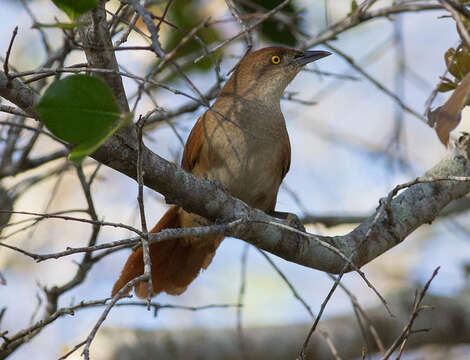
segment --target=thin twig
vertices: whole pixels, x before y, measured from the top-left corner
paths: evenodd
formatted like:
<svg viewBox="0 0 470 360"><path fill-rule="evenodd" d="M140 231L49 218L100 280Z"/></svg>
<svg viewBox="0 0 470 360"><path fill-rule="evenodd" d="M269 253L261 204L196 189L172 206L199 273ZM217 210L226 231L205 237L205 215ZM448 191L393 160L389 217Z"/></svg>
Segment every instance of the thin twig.
<svg viewBox="0 0 470 360"><path fill-rule="evenodd" d="M353 28L362 23L379 18L387 18L392 15L410 12L429 11L440 10L444 9L441 5L424 3L423 4L409 3L393 3L392 6L380 8L376 10L366 12L362 11L358 12L355 16L346 15L343 19L333 24L328 28L324 30L316 36L311 36L301 44L301 48L309 48L325 42L329 40L333 40L337 38L339 34L346 32L348 30Z"/></svg>
<svg viewBox="0 0 470 360"><path fill-rule="evenodd" d="M187 228L165 229L157 233L152 233L148 235L150 244L161 241L185 237L204 237L210 235L224 235L229 232L232 228L242 224L246 220L236 220L230 223L206 226L202 226ZM117 248L122 249L123 246L132 247L140 243L141 236L114 241L107 243L91 246L72 248L68 247L64 251L46 254L37 254L31 253L17 247L1 242L0 247L4 247L21 253L39 262L51 259L55 259L77 253L90 253L95 251L113 248ZM119 227L119 224L98 222L97 224ZM51 213L43 218L48 218L53 217ZM65 220L74 220L78 218L68 218ZM95 222L88 221L84 221L93 224Z"/></svg>
<svg viewBox="0 0 470 360"><path fill-rule="evenodd" d="M131 20L127 26L126 29L119 39L114 43L115 50L124 50L125 48L120 46L125 42L126 42L131 32L135 26L140 16L138 14L134 14ZM144 47L141 49L145 50L150 49L150 47Z"/></svg>
<svg viewBox="0 0 470 360"><path fill-rule="evenodd" d="M243 20L240 15L240 12L233 1L234 0L225 0L227 6L230 12L239 25L242 31L245 40L246 46L244 53L241 57L238 63L234 65L234 67L227 73L229 74L237 67L239 62L241 62L244 57L252 50L253 46L253 38L251 33L252 29L248 29L248 28Z"/></svg>
<svg viewBox="0 0 470 360"><path fill-rule="evenodd" d="M448 10L451 14L456 23L458 31L462 39L462 41L466 44L467 48L470 48L470 35L468 32L467 27L460 16L464 16L468 22L470 20L469 16L469 12L466 7L453 1L449 0L438 0L446 10Z"/></svg>
<svg viewBox="0 0 470 360"><path fill-rule="evenodd" d="M210 21L210 17L208 17L196 26L191 29L178 43L175 48L165 55L161 60L157 67L150 74L158 73L167 63L172 61L184 45L188 43L191 40L195 38L197 33L203 28L207 27Z"/></svg>
<svg viewBox="0 0 470 360"><path fill-rule="evenodd" d="M338 283L341 288L347 295L349 297L355 311L357 310L358 314L367 322L368 329L374 340L378 348L382 355L385 353L385 349L383 343L379 335L367 313L360 305L356 297L343 283ZM333 280L336 281L336 277L330 274L326 274Z"/></svg>
<svg viewBox="0 0 470 360"><path fill-rule="evenodd" d="M98 221L80 218L50 214L30 212L24 211L17 211L1 210L0 208L0 213L6 213L26 215L35 216L50 219L59 219L69 221L75 221L104 226L108 226L127 229L141 236L142 236L142 232L139 230L129 225L104 221ZM2 245L0 242L0 246Z"/></svg>
<svg viewBox="0 0 470 360"><path fill-rule="evenodd" d="M247 27L242 31L231 37L210 48L210 53L212 53L223 47L229 43L245 35L245 33L252 30L265 21L284 8L292 0L285 0L271 10L259 17L256 22ZM205 55L203 55L195 59L195 63L199 62Z"/></svg>
<svg viewBox="0 0 470 360"><path fill-rule="evenodd" d="M411 329L415 320L419 314L421 310L425 309L421 304L431 283L438 273L441 266L438 266L433 272L431 276L419 294L416 298L414 302L413 310L411 314L408 322L403 329L400 335L396 339L393 344L392 344L384 355L381 360L387 360L401 343L408 338L411 333Z"/></svg>
<svg viewBox="0 0 470 360"><path fill-rule="evenodd" d="M367 79L383 92L390 97L405 111L414 116L418 119L425 123L428 121L420 114L416 111L412 109L401 100L398 96L388 89L368 73L355 63L354 59L337 48L328 43L324 45L339 55L351 65L354 69L360 73Z"/></svg>
<svg viewBox="0 0 470 360"><path fill-rule="evenodd" d="M274 262L268 254L262 250L257 248L257 249L262 255L269 263L287 285L291 291L293 295L302 305L306 309L310 316L315 322L316 318L311 308L304 299L300 295L293 285L287 278L285 275ZM327 332L321 329L319 329L320 334L326 342L333 356L337 360L342 360L338 352L331 340Z"/></svg>
<svg viewBox="0 0 470 360"><path fill-rule="evenodd" d="M300 360L307 360L306 356L306 352L310 339L313 334L326 307L326 306L338 285L341 279L342 275L343 274L340 274L322 303L320 307L320 310L313 323L310 329L304 342L301 350L297 359Z"/></svg>
<svg viewBox="0 0 470 360"><path fill-rule="evenodd" d="M3 66L4 72L8 82L11 80L11 79L9 75L9 61L10 55L14 40L17 35L18 31L18 26L16 26L13 31L8 48L6 53L5 60Z"/></svg>
<svg viewBox="0 0 470 360"><path fill-rule="evenodd" d="M247 276L246 278L247 266L247 260L250 244L245 244L243 248L241 259L240 278L240 284L237 302L238 306L236 314L237 324L237 335L240 354L243 358L247 358L247 351L243 331L242 323L243 307L242 305L244 300L246 288L246 284Z"/></svg>
<svg viewBox="0 0 470 360"><path fill-rule="evenodd" d="M351 263L353 264L351 260L364 243L367 241L372 231L385 208L384 204L381 202L381 208L377 212L364 237L359 245L353 252L337 277L334 283L327 296L322 303L318 314L308 333L298 357L298 359L302 360L306 360L306 350L312 335L315 330L327 304L340 282L345 272ZM363 272L354 265L355 269L364 280L367 284L376 294L379 298L391 317L394 317L393 313L390 310L386 301L383 297L368 280Z"/></svg>
<svg viewBox="0 0 470 360"><path fill-rule="evenodd" d="M315 235L305 232L300 231L292 227L276 222L269 222L270 225L276 226L302 235L312 239L320 245L331 251L340 257L345 261L344 267L338 277L339 280L349 267L350 267L360 275L368 286L368 287L372 289L379 298L386 309L390 316L394 316L387 304L386 300L383 297L378 291L370 282L362 271L357 267L352 260L356 252L360 249L362 244L366 242L373 228L377 222L380 217L380 210L376 215L368 231L362 240L361 243L351 255L349 258L338 249L335 247L322 240Z"/></svg>
<svg viewBox="0 0 470 360"><path fill-rule="evenodd" d="M90 347L93 340L98 330L99 329L109 313L118 300L124 296L134 285L141 281L147 281L150 279L144 274L130 281L113 296L111 300L108 304L89 334L85 342L85 346L82 352L82 354L85 360L90 360L89 351Z"/></svg>
<svg viewBox="0 0 470 360"><path fill-rule="evenodd" d="M143 132L142 131L145 121L148 116L144 117L141 116L137 122L136 126L137 128L138 145L137 162L137 171L138 193L137 197L141 222L141 227L143 235L141 239L143 252L144 268L144 274L147 279L147 302L148 310L150 310L150 304L153 291L151 268L151 260L150 256L148 232L146 222L143 195L143 182L144 172L142 166L143 161L142 156L143 140L142 136Z"/></svg>
<svg viewBox="0 0 470 360"><path fill-rule="evenodd" d="M48 54L52 52L52 50L47 37L46 33L43 28L39 27L37 28L36 28L39 32L44 48L45 52ZM30 17L33 22L34 23L38 23L38 21L36 17L29 7L26 0L20 0L24 8Z"/></svg>
<svg viewBox="0 0 470 360"><path fill-rule="evenodd" d="M30 115L25 112L21 109L17 107L6 105L2 105L4 104L0 105L0 111L2 112L9 113L13 115L17 115L25 117L31 117Z"/></svg>

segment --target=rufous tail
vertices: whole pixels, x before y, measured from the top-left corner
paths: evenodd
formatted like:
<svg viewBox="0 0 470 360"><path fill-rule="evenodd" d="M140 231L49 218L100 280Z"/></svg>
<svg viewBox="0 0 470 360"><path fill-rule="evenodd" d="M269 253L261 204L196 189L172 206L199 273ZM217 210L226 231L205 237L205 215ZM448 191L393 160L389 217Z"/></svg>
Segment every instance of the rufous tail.
<svg viewBox="0 0 470 360"><path fill-rule="evenodd" d="M219 237L208 237L203 239L191 238L181 238L161 241L150 245L151 270L153 290L152 297L162 292L174 295L179 295L183 293L191 282L197 277L201 270L206 268L211 262L217 248L223 238ZM119 278L114 285L112 291L113 296L130 281L144 273L143 251L141 247L130 255L123 269ZM181 209L177 206L172 206L150 232L155 233L168 228L178 228L183 227L181 219ZM134 287L136 295L140 298L147 298L147 282L138 282Z"/></svg>

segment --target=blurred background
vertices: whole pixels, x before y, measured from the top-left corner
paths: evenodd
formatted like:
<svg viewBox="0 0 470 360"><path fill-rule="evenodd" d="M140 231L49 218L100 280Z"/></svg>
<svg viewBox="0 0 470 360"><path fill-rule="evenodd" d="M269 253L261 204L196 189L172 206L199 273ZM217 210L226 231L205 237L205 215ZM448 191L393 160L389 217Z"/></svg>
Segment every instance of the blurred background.
<svg viewBox="0 0 470 360"><path fill-rule="evenodd" d="M294 212L301 218L329 217L335 226L309 221L307 230L316 234L335 235L349 233L358 223L343 223L346 216L363 217L373 213L379 202L393 187L423 174L447 153L434 132L420 117L426 110L425 104L446 68L444 53L460 41L454 21L445 10L409 11L369 20L340 33L330 44L352 58L357 66L396 96L419 116L414 116L336 53L308 67L290 85L281 104L292 143L292 165L279 194L277 210ZM310 315L274 269L256 249L239 240L228 238L222 243L210 267L179 297L161 295L155 300L162 304L201 306L212 304L238 304L242 278L242 254L246 255L246 274L242 316L242 327L290 325L311 323ZM470 267L470 239L468 214L464 211L419 228L402 243L363 267L363 272L386 299L403 290L423 286L438 265L442 268L430 287L429 294L456 297L468 289L467 271ZM45 305L43 287L60 286L73 278L83 254L38 263L7 248L0 248L0 270L8 284L0 287L0 308L6 308L0 322L0 330L13 334L40 319ZM1 178L1 188L15 195L14 210L41 213L52 213L87 207L75 170L60 158L34 169ZM348 17L353 2L349 0L293 0L279 15L287 19L284 23L276 18L253 32L255 48L277 44L300 48ZM0 15L0 54L5 55L15 25L19 29L9 60L14 71L27 71L39 68L47 58L40 31L31 28L35 21L48 24L69 19L48 0L19 1L3 0ZM126 306L112 310L103 326L144 330L216 329L237 328L237 307L201 310L161 309L156 317L143 306ZM11 355L12 360L34 358L38 360L56 358L85 338L104 309L99 307L76 311L75 315L60 317ZM35 253L47 253L87 244L91 231L91 225L69 221L46 219L24 230L25 222L3 228L0 240ZM91 188L98 219L140 227L137 199L137 183L109 168L101 167ZM199 34L209 47L238 33L240 29L223 0L174 1L168 9L167 19L188 31L209 16L214 23ZM83 282L60 297L59 307L107 297L129 253L128 248L105 257L94 265ZM162 157L178 163L186 139L192 126L205 109L196 106L193 111L157 122L146 132L145 144ZM272 255L272 259L316 314L334 282L326 274L285 261ZM213 64L206 58L194 65L191 60L202 50L193 40L182 51L177 61L188 65L183 69L204 94L218 82ZM118 62L123 70L142 76L158 64L152 51L116 51ZM366 309L379 306L379 299L356 273L345 274L342 282ZM242 38L214 53L224 76L236 63L247 47ZM354 315L350 298L339 288L327 304L323 319ZM146 220L151 227L167 209L163 197L150 190L145 190ZM191 101L162 89L153 89L154 100L169 113ZM236 3L248 22L281 1L241 1ZM40 136L30 154L39 157L61 149L61 145L45 136ZM163 23L160 40L167 51L175 47L183 35ZM118 228L102 227L97 242L102 243L133 236L130 232ZM192 93L187 84L164 68L155 78L187 93ZM64 34L60 29L42 27L52 49L61 48ZM4 149L12 115L0 112L0 154ZM136 31L132 31L123 46L145 46L149 44ZM62 66L86 62L82 51L72 50ZM133 105L138 86L133 79L123 78L126 92ZM155 107L151 99L145 95L137 105L136 114L144 114ZM147 6L160 16L168 2L156 1ZM369 13L393 6L392 1L374 2ZM84 163L84 172L90 177L97 163L90 159ZM425 352L411 352L402 357L408 359L428 358ZM470 347L461 347L455 358L470 358ZM119 2L112 0L105 5L111 13L119 9ZM29 217L15 213L9 222L15 224ZM436 1L398 1L393 3L440 4ZM439 93L432 107L442 104L448 95ZM465 115L457 131L470 131ZM147 31L139 19L136 25L141 31ZM30 118L25 124L36 125ZM317 44L315 49L328 49ZM31 135L24 131L25 140Z"/></svg>

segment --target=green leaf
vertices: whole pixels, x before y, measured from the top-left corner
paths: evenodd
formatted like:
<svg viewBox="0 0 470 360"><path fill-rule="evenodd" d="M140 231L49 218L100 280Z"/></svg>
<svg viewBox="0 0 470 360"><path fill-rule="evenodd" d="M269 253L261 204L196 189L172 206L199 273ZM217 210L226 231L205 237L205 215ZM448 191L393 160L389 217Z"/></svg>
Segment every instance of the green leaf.
<svg viewBox="0 0 470 360"><path fill-rule="evenodd" d="M469 71L470 73L470 53L465 46L461 46L458 50L456 54L456 60L462 79Z"/></svg>
<svg viewBox="0 0 470 360"><path fill-rule="evenodd" d="M88 11L89 11L95 8L99 0L52 0L55 5L63 11L74 21L81 15Z"/></svg>
<svg viewBox="0 0 470 360"><path fill-rule="evenodd" d="M445 52L444 57L445 62L448 70L454 77L458 78L459 74L458 69L456 63L456 53L454 48L450 48Z"/></svg>
<svg viewBox="0 0 470 360"><path fill-rule="evenodd" d="M348 16L352 16L355 15L358 8L359 7L356 0L351 0L350 8L350 12L346 15Z"/></svg>
<svg viewBox="0 0 470 360"><path fill-rule="evenodd" d="M84 75L73 75L52 83L43 95L35 108L41 120L53 134L70 143L80 145L87 144L86 148L91 148L93 144L101 143L109 136L110 130L115 124L121 115L110 88L100 79L92 76Z"/></svg>
<svg viewBox="0 0 470 360"><path fill-rule="evenodd" d="M358 6L358 5L356 1L357 0L352 0L351 3L351 9L350 14L352 14L357 10Z"/></svg>
<svg viewBox="0 0 470 360"><path fill-rule="evenodd" d="M446 80L445 80L439 85L438 90L440 92L445 92L453 90L457 87L457 84L454 83L450 81Z"/></svg>
<svg viewBox="0 0 470 360"><path fill-rule="evenodd" d="M86 157L91 154L96 150L111 136L121 127L131 122L132 118L132 113L128 113L112 128L107 132L104 136L96 138L81 144L74 148L72 152L69 155L69 160L79 165L84 159Z"/></svg>

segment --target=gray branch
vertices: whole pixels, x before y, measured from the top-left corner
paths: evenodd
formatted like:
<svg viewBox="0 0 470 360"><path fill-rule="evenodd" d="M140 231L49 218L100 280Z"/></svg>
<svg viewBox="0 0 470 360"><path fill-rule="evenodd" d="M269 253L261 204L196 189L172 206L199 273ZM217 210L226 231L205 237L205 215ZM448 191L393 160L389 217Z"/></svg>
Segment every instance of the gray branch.
<svg viewBox="0 0 470 360"><path fill-rule="evenodd" d="M369 217L350 233L343 236L328 237L295 232L276 224L283 224L280 220L269 216L259 210L251 208L240 200L232 197L214 183L197 178L144 147L142 154L143 158L144 182L146 186L164 195L168 203L174 203L183 207L187 211L201 215L212 221L227 223L239 219L247 220L229 231L228 235L239 238L290 261L313 268L333 273L339 273L344 265L344 259L319 243L320 240L338 249L347 257L354 253L352 260L357 266L362 266L401 242L413 231L421 225L431 223L445 206L454 200L461 198L470 191L470 182L454 180L419 183L411 186L391 201L389 211L382 211L370 232L367 241L363 241L378 212ZM134 179L136 178L137 151L138 143L134 128L124 134L120 133L110 138L93 156L98 161ZM469 139L465 137L457 146L455 150L424 175L428 178L442 178L454 176L470 176L468 149ZM0 92L2 96L33 116L32 104L38 102L38 97L17 79L11 80L11 86L6 86L7 78L0 72Z"/></svg>

